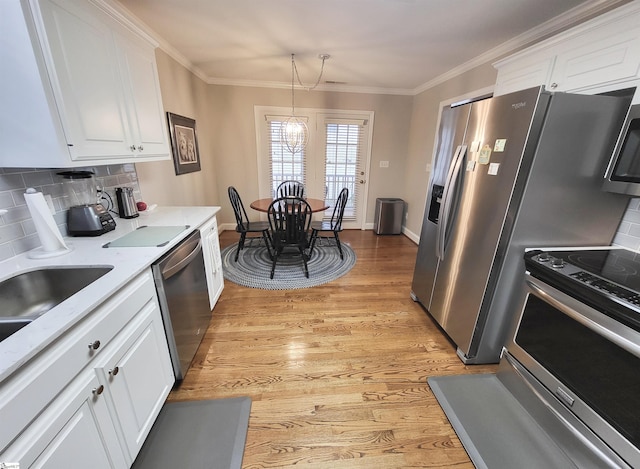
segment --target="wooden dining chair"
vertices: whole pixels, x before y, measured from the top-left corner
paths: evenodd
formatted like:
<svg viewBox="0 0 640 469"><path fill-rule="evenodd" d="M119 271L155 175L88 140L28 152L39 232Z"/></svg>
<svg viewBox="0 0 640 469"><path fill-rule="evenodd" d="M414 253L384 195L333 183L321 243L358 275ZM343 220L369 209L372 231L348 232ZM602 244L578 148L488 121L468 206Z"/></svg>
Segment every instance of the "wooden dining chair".
<svg viewBox="0 0 640 469"><path fill-rule="evenodd" d="M335 239L338 250L340 254L340 258L343 259L343 252L338 233L342 231L342 224L344 212L348 199L349 193L347 188L343 188L340 193L336 201L330 221L316 221L311 224L312 233L310 243L310 255L312 255L317 239L321 232L330 232ZM325 236L324 237L329 238L329 236Z"/></svg>
<svg viewBox="0 0 640 469"><path fill-rule="evenodd" d="M305 198L305 189L304 184L298 181L292 180L287 180L279 184L277 188L276 193L277 197L296 197Z"/></svg>
<svg viewBox="0 0 640 469"><path fill-rule="evenodd" d="M249 221L247 214L238 191L232 186L228 186L228 192L229 198L233 209L236 221L236 232L240 233L240 237L235 254L235 262L238 261L240 251L244 248L246 239L248 235L260 234L260 236L249 236L250 241L261 237L264 241L270 256L272 256L270 245L269 223L264 221Z"/></svg>
<svg viewBox="0 0 640 469"><path fill-rule="evenodd" d="M282 197L273 201L270 205L267 213L268 217L270 238L273 251L270 278L273 279L277 262L286 247L295 248L303 261L305 276L310 277L307 263L310 257L308 251L308 245L312 213L310 205L304 199L297 197Z"/></svg>

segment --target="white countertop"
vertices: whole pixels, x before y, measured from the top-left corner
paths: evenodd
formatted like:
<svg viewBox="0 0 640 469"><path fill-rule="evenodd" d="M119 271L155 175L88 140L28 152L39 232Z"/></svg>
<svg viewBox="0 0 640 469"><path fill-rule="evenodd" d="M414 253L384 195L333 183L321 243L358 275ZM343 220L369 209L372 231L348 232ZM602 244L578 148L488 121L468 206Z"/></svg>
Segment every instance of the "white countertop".
<svg viewBox="0 0 640 469"><path fill-rule="evenodd" d="M194 230L201 226L219 211L221 207L159 207L150 212L141 212L139 217L132 219L115 218L117 224L116 229L97 237L65 237L65 241L73 247L72 251L63 255L46 259L31 259L25 253L0 263L0 281L21 273L47 266L113 266L112 270L97 280L18 331L0 343L0 382L7 377L107 299L129 281L142 272ZM106 243L117 239L141 226L173 226L184 225L186 229L164 246L160 247L101 247Z"/></svg>

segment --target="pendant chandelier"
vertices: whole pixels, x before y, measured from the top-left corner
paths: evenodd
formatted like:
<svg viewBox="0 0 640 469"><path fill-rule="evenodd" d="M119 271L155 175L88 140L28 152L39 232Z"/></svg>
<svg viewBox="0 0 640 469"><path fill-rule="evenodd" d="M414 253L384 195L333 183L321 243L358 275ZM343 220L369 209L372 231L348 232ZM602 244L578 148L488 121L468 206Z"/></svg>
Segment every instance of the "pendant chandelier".
<svg viewBox="0 0 640 469"><path fill-rule="evenodd" d="M300 86L308 91L315 89L319 84L323 74L325 60L331 57L327 54L318 55L322 62L320 73L316 82L313 86L307 87L301 82L295 62L295 54L291 53L291 93L292 109L291 116L286 119L281 126L280 141L292 154L302 152L306 146L308 141L308 128L305 120L298 117L295 114L294 88L295 86L294 81L296 78Z"/></svg>

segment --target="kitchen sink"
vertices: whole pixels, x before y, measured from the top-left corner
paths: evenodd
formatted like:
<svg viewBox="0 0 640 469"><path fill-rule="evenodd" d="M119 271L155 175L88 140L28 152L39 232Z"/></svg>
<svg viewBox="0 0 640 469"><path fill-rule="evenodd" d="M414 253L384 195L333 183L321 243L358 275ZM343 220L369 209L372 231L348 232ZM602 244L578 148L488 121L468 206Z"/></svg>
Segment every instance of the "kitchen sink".
<svg viewBox="0 0 640 469"><path fill-rule="evenodd" d="M112 270L113 266L101 266L99 267L58 267L44 268L19 274L0 282L0 341L4 339L44 314L54 307Z"/></svg>

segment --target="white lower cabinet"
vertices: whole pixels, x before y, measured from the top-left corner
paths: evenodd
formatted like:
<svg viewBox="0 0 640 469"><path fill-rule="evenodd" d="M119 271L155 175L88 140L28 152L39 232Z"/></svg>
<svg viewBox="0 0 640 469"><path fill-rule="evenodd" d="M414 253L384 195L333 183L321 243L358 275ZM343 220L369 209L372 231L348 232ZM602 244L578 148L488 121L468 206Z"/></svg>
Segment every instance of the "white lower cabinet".
<svg viewBox="0 0 640 469"><path fill-rule="evenodd" d="M104 469L129 467L118 439L113 421L109 413L104 394L104 388L100 388L99 380L93 370L87 370L70 385L22 435L2 455L0 459L3 463L18 462L21 468L62 468L85 467Z"/></svg>
<svg viewBox="0 0 640 469"><path fill-rule="evenodd" d="M117 344L113 344L113 353L105 355L105 359L98 363L96 370L101 384L104 385L106 398L111 410L111 414L115 416L121 436L131 462L135 459L159 412L174 382L173 373L167 351L166 338L156 302L150 302L136 317L128 327L122 338Z"/></svg>
<svg viewBox="0 0 640 469"><path fill-rule="evenodd" d="M122 325L116 334L99 343L86 365L81 365L73 379L58 393L51 393L50 389L34 387L39 382L37 374L67 370L71 360L61 360L66 350L74 350L75 343L64 342L51 346L0 387L0 400L6 399L1 414L10 417L9 409L27 405L34 400L25 401L19 397L25 394L51 396L49 401L44 398L35 401L49 402L43 409L28 409L36 418L24 428L14 428L14 437L7 435L8 447L0 449L0 462L18 462L21 468L127 468L131 466L161 409L174 383L174 377L162 320L152 277L150 271L146 271L92 313L76 330L70 331L72 337L81 337L80 345L87 351L86 327L93 336L99 337L107 318Z"/></svg>
<svg viewBox="0 0 640 469"><path fill-rule="evenodd" d="M204 224L200 231L203 243L203 251L210 304L210 308L213 309L224 287L224 281L221 256L219 242L216 217L214 216L210 221Z"/></svg>

